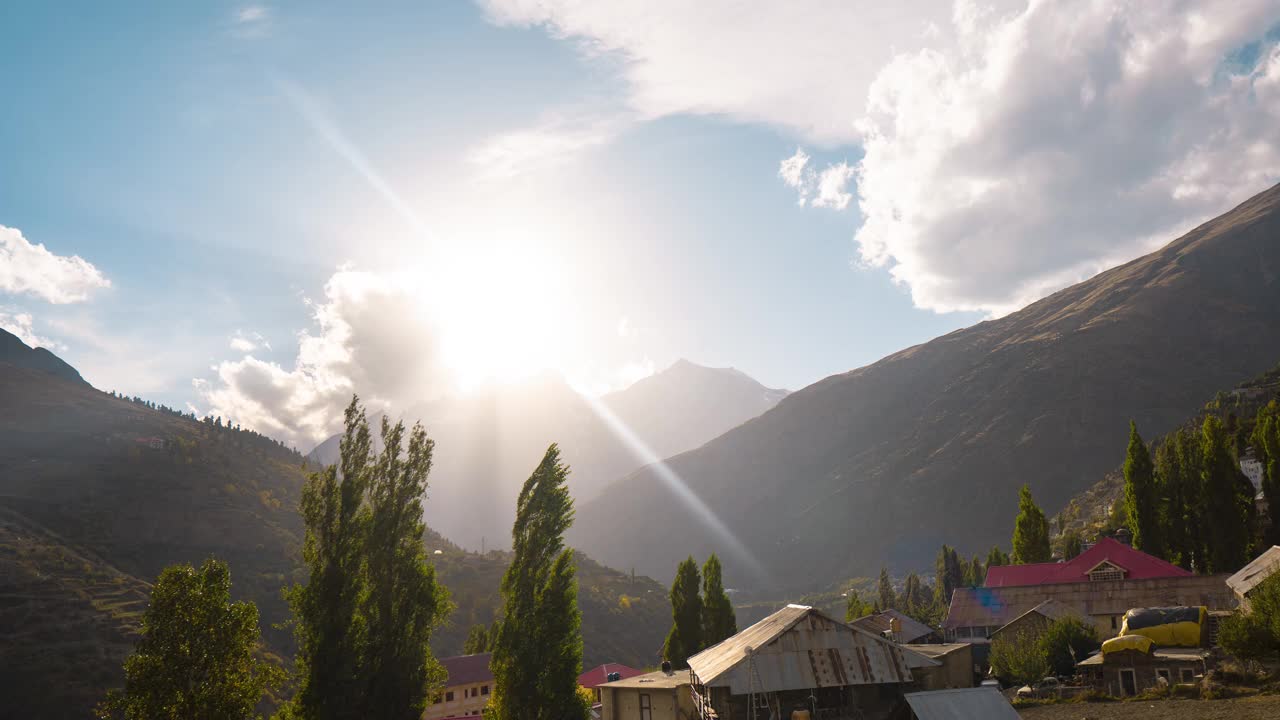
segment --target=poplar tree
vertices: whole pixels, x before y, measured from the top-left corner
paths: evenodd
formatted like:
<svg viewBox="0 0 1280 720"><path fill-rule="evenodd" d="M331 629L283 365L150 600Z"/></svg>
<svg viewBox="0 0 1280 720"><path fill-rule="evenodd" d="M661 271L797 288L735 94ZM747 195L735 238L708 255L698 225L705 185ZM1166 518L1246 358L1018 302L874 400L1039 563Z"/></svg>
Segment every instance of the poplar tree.
<svg viewBox="0 0 1280 720"><path fill-rule="evenodd" d="M954 589L965 584L965 570L957 552L949 546L944 544L938 554L935 564L935 605L944 608L949 606Z"/></svg>
<svg viewBox="0 0 1280 720"><path fill-rule="evenodd" d="M1166 559L1186 569L1191 569L1193 556L1192 537L1189 527L1192 518L1188 517L1188 497L1190 490L1181 450L1183 430L1179 429L1166 437L1156 450L1155 459L1155 476L1159 495L1162 500L1161 522L1166 548Z"/></svg>
<svg viewBox="0 0 1280 720"><path fill-rule="evenodd" d="M516 516L512 533L512 560L500 584L504 604L502 615L490 631L493 638L491 665L496 687L491 698L491 717L497 720L585 720L590 710L577 689L576 677L581 673L582 645L573 552L564 546L564 533L571 526L574 510L566 485L567 467L560 462L558 446L553 443L518 495Z"/></svg>
<svg viewBox="0 0 1280 720"><path fill-rule="evenodd" d="M1257 459L1262 465L1263 475L1261 485L1261 490L1269 508L1279 508L1270 512L1267 526L1263 528L1264 534L1264 544L1272 545L1280 544L1280 408L1274 400L1265 407L1259 410L1255 427L1251 440Z"/></svg>
<svg viewBox="0 0 1280 720"><path fill-rule="evenodd" d="M1083 542L1079 532L1073 529L1064 533L1062 543L1062 554L1063 560L1070 560L1076 557L1082 552Z"/></svg>
<svg viewBox="0 0 1280 720"><path fill-rule="evenodd" d="M490 649L489 635L488 630L484 624L480 623L472 626L469 630L467 637L464 642L463 653L467 655L482 653Z"/></svg>
<svg viewBox="0 0 1280 720"><path fill-rule="evenodd" d="M893 587L887 568L882 566L878 581L877 594L878 610L883 611L895 607L896 603L895 593Z"/></svg>
<svg viewBox="0 0 1280 720"><path fill-rule="evenodd" d="M1051 553L1048 522L1042 510L1035 504L1028 484L1023 484L1019 494L1019 513L1015 521L1015 528L1012 540L1013 551L1011 559L1012 564L1022 564L1046 562L1051 561Z"/></svg>
<svg viewBox="0 0 1280 720"><path fill-rule="evenodd" d="M1252 484L1239 470L1230 452L1221 420L1211 415L1205 419L1201 430L1202 479L1205 501L1205 523L1212 531L1207 538L1207 568L1210 573L1233 573L1248 562L1253 531L1254 509Z"/></svg>
<svg viewBox="0 0 1280 720"><path fill-rule="evenodd" d="M984 584L985 578L986 568L979 556L975 555L971 560L969 566L969 579L967 583L969 587L980 587Z"/></svg>
<svg viewBox="0 0 1280 720"><path fill-rule="evenodd" d="M96 711L97 717L131 720L221 720L225 718L249 718L267 690L280 684L285 672L258 657L260 638L257 607L251 602L230 602L231 579L227 563L209 558L198 570L189 565L174 565L163 570L154 585L142 621L142 634L132 654L124 661L125 688L111 691Z"/></svg>
<svg viewBox="0 0 1280 720"><path fill-rule="evenodd" d="M1009 555L1003 551L997 546L993 546L989 552L986 563L987 568L1008 565L1010 561Z"/></svg>
<svg viewBox="0 0 1280 720"><path fill-rule="evenodd" d="M340 467L331 466L310 476L302 492L302 515L307 529L302 556L311 573L307 582L288 591L299 647L297 662L300 686L285 714L310 720L342 720L365 717L414 720L421 716L432 688L443 680L443 671L429 648L430 635L451 609L445 589L437 582L423 543L422 503L432 462L433 444L419 424L414 427L405 448L403 423L382 422L383 453L374 455L366 416L355 396L345 412L345 432L340 444Z"/></svg>
<svg viewBox="0 0 1280 720"><path fill-rule="evenodd" d="M672 607L673 624L666 638L663 649L663 657L678 669L687 667L687 658L696 654L704 648L702 640L703 605L700 593L700 580L697 562L690 556L678 566L677 573L669 594Z"/></svg>
<svg viewBox="0 0 1280 720"><path fill-rule="evenodd" d="M850 589L847 594L845 617L846 621L850 621L873 614L873 607L861 598L856 591Z"/></svg>
<svg viewBox="0 0 1280 720"><path fill-rule="evenodd" d="M733 606L723 586L722 567L717 555L712 553L704 565L702 575L703 590L702 597L703 608L702 635L701 639L703 647L710 647L737 633L737 626Z"/></svg>
<svg viewBox="0 0 1280 720"><path fill-rule="evenodd" d="M1123 468L1126 515L1135 547L1150 554L1160 557L1165 555L1160 524L1160 511L1155 480L1154 468L1147 446L1139 434L1135 422L1131 420L1126 458Z"/></svg>

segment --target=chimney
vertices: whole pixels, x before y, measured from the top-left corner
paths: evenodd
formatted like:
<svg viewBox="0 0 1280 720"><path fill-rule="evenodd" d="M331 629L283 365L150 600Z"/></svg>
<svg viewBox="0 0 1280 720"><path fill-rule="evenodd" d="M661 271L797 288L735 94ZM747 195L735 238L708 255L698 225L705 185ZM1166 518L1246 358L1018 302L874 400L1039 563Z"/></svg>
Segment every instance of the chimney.
<svg viewBox="0 0 1280 720"><path fill-rule="evenodd" d="M663 673L669 676L673 674L672 666L671 662L667 660L663 660L661 665L661 669Z"/></svg>

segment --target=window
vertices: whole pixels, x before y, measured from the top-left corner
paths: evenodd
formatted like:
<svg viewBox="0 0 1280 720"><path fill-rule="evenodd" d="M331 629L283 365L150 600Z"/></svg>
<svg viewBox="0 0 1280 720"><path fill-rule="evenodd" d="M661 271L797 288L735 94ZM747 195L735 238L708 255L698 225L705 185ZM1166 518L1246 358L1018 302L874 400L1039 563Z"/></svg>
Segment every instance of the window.
<svg viewBox="0 0 1280 720"><path fill-rule="evenodd" d="M1172 679L1170 670L1166 668L1159 668L1155 670L1157 678L1162 678L1168 683L1172 682Z"/></svg>
<svg viewBox="0 0 1280 720"><path fill-rule="evenodd" d="M490 689L488 685L483 685L480 691L481 695L485 695L486 696L490 694Z"/></svg>
<svg viewBox="0 0 1280 720"><path fill-rule="evenodd" d="M446 691L445 696L445 701L450 702L454 700L454 691Z"/></svg>
<svg viewBox="0 0 1280 720"><path fill-rule="evenodd" d="M640 720L652 720L652 709L649 694L639 694L639 700Z"/></svg>
<svg viewBox="0 0 1280 720"><path fill-rule="evenodd" d="M1189 683L1194 682L1194 670L1190 668L1182 668L1180 671L1181 681L1184 683Z"/></svg>
<svg viewBox="0 0 1280 720"><path fill-rule="evenodd" d="M1119 671L1119 676L1121 696L1133 696L1137 694L1136 679L1136 672L1132 669L1124 669Z"/></svg>
<svg viewBox="0 0 1280 720"><path fill-rule="evenodd" d="M1110 619L1111 625L1112 630L1118 630L1118 625L1117 616L1112 615Z"/></svg>

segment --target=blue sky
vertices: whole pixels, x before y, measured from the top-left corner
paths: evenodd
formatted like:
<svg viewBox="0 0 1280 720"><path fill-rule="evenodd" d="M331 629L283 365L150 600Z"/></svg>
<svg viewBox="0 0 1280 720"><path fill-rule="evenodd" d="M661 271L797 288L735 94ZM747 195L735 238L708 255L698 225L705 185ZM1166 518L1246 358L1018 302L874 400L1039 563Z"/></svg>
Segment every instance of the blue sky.
<svg viewBox="0 0 1280 720"><path fill-rule="evenodd" d="M620 2L608 9L490 0L484 3L379 3L375 12L337 3L143 3L60 7L47 3L7 3L1 8L0 83L9 109L0 115L0 221L13 248L43 245L54 260L78 255L104 277L69 303L0 275L0 324L53 347L97 386L227 414L294 441L321 433L337 397L368 384L376 397L440 392L463 370L472 382L552 366L584 388L605 389L684 357L709 365L738 367L768 385L794 389L1017 306L1151 247L1276 180L1272 53L1275 7L1257 2L1222 20L1223 38L1186 52L1185 65L1146 72L1081 59L1137 50L1092 42L1038 56L997 43L975 56L983 37L1062 32L1063 19L1013 3L970 20L948 3L907 3L901 12L852 24L825 2L800 3L778 20L708 3L699 15L675 5ZM1049 93L1015 77L1024 67L1042 73L1057 63L1068 68L1069 91ZM1167 136L1152 139L1142 108L1185 103ZM1230 58L1246 88L1187 79ZM1231 137L1205 147L1195 132L1222 124L1223 103L1232 114ZM1006 86L995 103L969 75L998 75ZM808 157L797 176L780 177L783 160ZM11 274L45 278L13 254ZM1263 146L1250 167L1240 167L1241 146ZM1080 219L1084 206L1108 220L1105 229ZM1084 119L1058 128L1066 102ZM48 282L77 283L74 275L51 273ZM1146 28L1146 9L1123 21ZM1006 128L1045 128L1022 139ZM399 376L438 368L408 384Z"/></svg>

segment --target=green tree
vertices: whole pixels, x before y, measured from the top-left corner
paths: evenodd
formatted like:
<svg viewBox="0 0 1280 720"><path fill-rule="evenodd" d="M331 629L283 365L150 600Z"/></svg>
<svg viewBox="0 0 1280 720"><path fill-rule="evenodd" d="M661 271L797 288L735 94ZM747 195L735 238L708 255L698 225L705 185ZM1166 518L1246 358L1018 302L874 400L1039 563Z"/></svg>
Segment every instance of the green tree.
<svg viewBox="0 0 1280 720"><path fill-rule="evenodd" d="M1001 632L991 644L988 659L993 675L1006 684L1032 684L1045 677L1053 670L1037 636L1028 630Z"/></svg>
<svg viewBox="0 0 1280 720"><path fill-rule="evenodd" d="M1194 489L1195 483L1189 483L1186 469L1184 465L1182 448L1184 431L1180 429L1166 437L1155 452L1155 476L1162 507L1160 520L1166 547L1166 559L1187 569L1191 568L1194 554L1192 548L1193 539L1189 528L1192 518L1188 517L1188 496Z"/></svg>
<svg viewBox="0 0 1280 720"><path fill-rule="evenodd" d="M886 567L882 567L879 576L877 588L877 606L881 611L896 607L896 597L890 576Z"/></svg>
<svg viewBox="0 0 1280 720"><path fill-rule="evenodd" d="M563 538L573 519L573 503L566 486L567 467L560 462L559 449L554 443L520 491L513 531L512 560L502 580L501 591L504 602L502 615L495 625L491 664L496 686L491 701L491 717L497 720L585 720L590 710L577 690L577 677L581 672L582 656L581 615L577 605L577 588L572 550L565 547Z"/></svg>
<svg viewBox="0 0 1280 720"><path fill-rule="evenodd" d="M1013 564L1024 564L1051 561L1051 552L1048 522L1043 512L1035 503L1028 484L1023 484L1019 494L1019 513L1015 521L1015 528L1012 540L1013 551L1011 560Z"/></svg>
<svg viewBox="0 0 1280 720"><path fill-rule="evenodd" d="M847 592L845 620L850 621L872 614L874 609L872 605L863 600L855 590L851 589Z"/></svg>
<svg viewBox="0 0 1280 720"><path fill-rule="evenodd" d="M481 653L489 651L490 645L488 628L483 623L479 623L472 626L469 630L467 637L464 642L463 653L468 655Z"/></svg>
<svg viewBox="0 0 1280 720"><path fill-rule="evenodd" d="M986 563L986 568L1008 565L1010 561L1009 555L1002 550L997 546L993 546L989 552Z"/></svg>
<svg viewBox="0 0 1280 720"><path fill-rule="evenodd" d="M935 605L942 607L949 606L954 589L965 585L965 569L962 562L954 548L944 544L939 551L935 564Z"/></svg>
<svg viewBox="0 0 1280 720"><path fill-rule="evenodd" d="M1080 533L1076 530L1072 529L1064 533L1062 537L1062 554L1063 560L1070 560L1082 553L1083 543Z"/></svg>
<svg viewBox="0 0 1280 720"><path fill-rule="evenodd" d="M935 625L938 616L945 613L946 608L940 608L935 603L933 590L914 573L910 573L906 579L899 609L914 619L928 625Z"/></svg>
<svg viewBox="0 0 1280 720"><path fill-rule="evenodd" d="M1249 594L1249 612L1239 611L1222 621L1219 633L1219 643L1228 652L1242 660L1253 661L1274 660L1280 658L1280 574L1274 574L1258 584Z"/></svg>
<svg viewBox="0 0 1280 720"><path fill-rule="evenodd" d="M267 690L280 684L285 672L255 656L260 644L257 607L251 602L230 602L231 578L226 563L210 558L198 570L189 565L174 565L163 570L152 589L150 600L142 619L142 635L133 652L124 662L125 688L111 691L97 710L98 717L134 720L213 720L256 717L255 708Z"/></svg>
<svg viewBox="0 0 1280 720"><path fill-rule="evenodd" d="M345 412L345 432L340 444L340 467L331 466L310 476L303 490L301 506L306 532L302 557L310 572L309 581L288 591L299 647L297 662L300 686L286 713L311 720L374 717L413 720L421 716L432 688L443 680L443 671L430 652L429 637L451 608L445 590L437 581L423 545L422 503L431 466L433 445L420 425L414 427L405 448L403 423L382 422L383 453L374 455L366 416L355 396Z"/></svg>
<svg viewBox="0 0 1280 720"><path fill-rule="evenodd" d="M1155 556L1163 557L1165 553L1160 524L1160 511L1153 463L1147 446L1139 434L1135 422L1131 420L1129 430L1129 438L1125 462L1123 467L1126 516L1135 547Z"/></svg>
<svg viewBox="0 0 1280 720"><path fill-rule="evenodd" d="M1250 439L1257 458L1263 467L1262 492L1270 508L1280 508L1280 407L1274 399L1266 406L1259 410L1253 432ZM1263 529L1265 545L1280 544L1280 511L1270 512L1267 525Z"/></svg>
<svg viewBox="0 0 1280 720"><path fill-rule="evenodd" d="M669 595L672 607L673 624L663 646L663 657L671 662L674 668L687 668L687 658L696 654L704 648L701 635L702 631L703 604L700 594L700 580L697 562L691 556L680 563Z"/></svg>
<svg viewBox="0 0 1280 720"><path fill-rule="evenodd" d="M1236 571L1248 561L1253 533L1254 511L1252 484L1243 476L1231 455L1221 420L1211 415L1204 420L1201 433L1202 479L1205 500L1204 517L1207 526L1214 529L1208 536L1208 572L1227 573Z"/></svg>
<svg viewBox="0 0 1280 720"><path fill-rule="evenodd" d="M985 578L986 568L979 556L975 555L969 563L967 568L966 583L967 587L980 587L984 584Z"/></svg>
<svg viewBox="0 0 1280 720"><path fill-rule="evenodd" d="M1100 643L1095 625L1070 616L1054 620L1039 637L1039 645L1054 673L1060 675L1070 675L1075 673L1075 664L1099 648Z"/></svg>
<svg viewBox="0 0 1280 720"><path fill-rule="evenodd" d="M733 607L723 585L722 567L717 555L712 553L703 566L702 579L703 586L702 599L702 627L701 644L705 647L710 647L737 633L736 619Z"/></svg>

